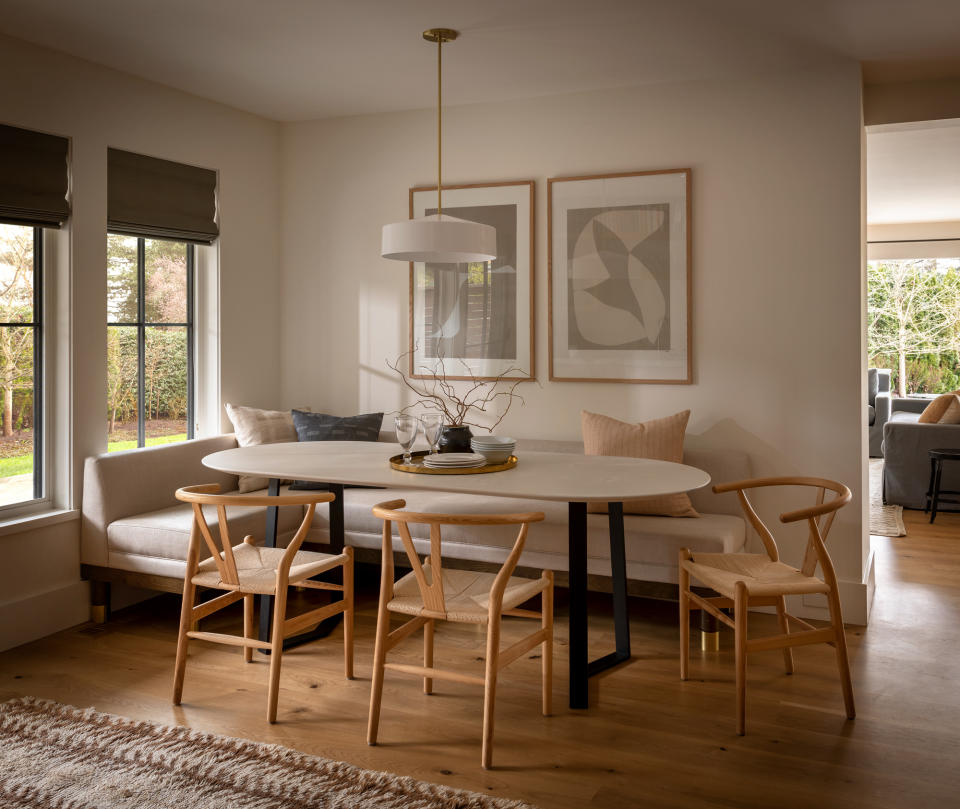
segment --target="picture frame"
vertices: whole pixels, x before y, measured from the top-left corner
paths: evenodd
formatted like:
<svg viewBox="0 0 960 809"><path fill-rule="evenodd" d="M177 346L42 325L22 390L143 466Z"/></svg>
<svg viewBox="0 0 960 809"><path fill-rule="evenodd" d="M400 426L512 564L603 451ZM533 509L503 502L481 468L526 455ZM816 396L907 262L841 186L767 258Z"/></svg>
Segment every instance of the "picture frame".
<svg viewBox="0 0 960 809"><path fill-rule="evenodd" d="M409 277L409 377L417 379L430 378L441 371L446 380L491 381L505 375L509 379L535 380L535 249L534 240L535 184L533 180L448 185L443 188L443 214L495 226L497 230L498 260L484 264L433 265L411 261ZM411 219L437 212L437 188L433 187L411 187L409 194Z"/></svg>
<svg viewBox="0 0 960 809"><path fill-rule="evenodd" d="M692 215L691 168L548 178L548 269L549 381L667 384L692 384Z"/></svg>

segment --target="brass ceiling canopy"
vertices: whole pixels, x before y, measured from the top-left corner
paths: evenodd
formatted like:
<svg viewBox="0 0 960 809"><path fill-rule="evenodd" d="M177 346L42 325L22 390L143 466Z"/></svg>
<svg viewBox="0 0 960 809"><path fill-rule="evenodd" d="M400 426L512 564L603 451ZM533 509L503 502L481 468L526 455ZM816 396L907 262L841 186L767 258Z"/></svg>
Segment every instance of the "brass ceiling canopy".
<svg viewBox="0 0 960 809"><path fill-rule="evenodd" d="M460 33L455 30L446 28L434 28L423 31L423 38L429 42L434 43L440 43L452 41L457 39Z"/></svg>

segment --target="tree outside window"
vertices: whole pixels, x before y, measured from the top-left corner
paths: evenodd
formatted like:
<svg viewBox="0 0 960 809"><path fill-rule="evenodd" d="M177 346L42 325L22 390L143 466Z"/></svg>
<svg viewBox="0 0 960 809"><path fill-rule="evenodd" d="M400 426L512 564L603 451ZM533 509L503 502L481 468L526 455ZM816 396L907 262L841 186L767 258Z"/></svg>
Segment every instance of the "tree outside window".
<svg viewBox="0 0 960 809"><path fill-rule="evenodd" d="M940 393L960 389L960 259L910 259L906 260L872 261L868 264L868 349L871 367L892 368L893 386L901 397L911 393Z"/></svg>
<svg viewBox="0 0 960 809"><path fill-rule="evenodd" d="M184 243L109 234L108 239L108 289L107 402L108 446L111 451L182 440L192 437L192 297L193 247Z"/></svg>
<svg viewBox="0 0 960 809"><path fill-rule="evenodd" d="M38 306L36 274L40 272L40 229L27 226L0 224L0 507L42 497L42 485L36 453L41 445L35 421L40 402L39 354L41 313Z"/></svg>

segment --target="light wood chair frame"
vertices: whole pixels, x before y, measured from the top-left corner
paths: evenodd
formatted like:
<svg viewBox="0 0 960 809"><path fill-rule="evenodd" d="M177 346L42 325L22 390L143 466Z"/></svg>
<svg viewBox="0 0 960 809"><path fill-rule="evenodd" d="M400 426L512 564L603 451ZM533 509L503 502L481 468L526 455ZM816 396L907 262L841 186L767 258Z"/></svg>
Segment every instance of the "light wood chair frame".
<svg viewBox="0 0 960 809"><path fill-rule="evenodd" d="M837 578L831 558L826 548L826 539L838 510L850 501L852 492L843 484L823 478L807 477L764 477L712 486L714 493L736 492L746 518L758 534L771 561L779 562L779 551L773 535L759 517L746 494L749 490L777 486L801 486L817 488L816 503L812 506L779 514L779 519L784 524L806 521L808 525L808 541L800 573L812 578L819 563L823 580L829 589L826 595L830 617L830 626L818 628L786 611L785 594L751 596L748 582L736 581L734 598L700 596L691 589L691 564L694 557L686 547L679 554L680 680L688 679L690 610L703 610L735 631L735 649L737 734L745 735L746 664L748 653L782 648L786 672L791 675L795 670L792 647L824 642L835 648L846 714L849 719L855 719L855 708ZM781 634L748 640L747 631L748 609L757 606L772 606L776 608ZM733 619L721 610L733 607ZM800 631L790 632L790 622L800 627ZM828 501L825 493L829 491L837 495Z"/></svg>
<svg viewBox="0 0 960 809"><path fill-rule="evenodd" d="M265 495L220 495L218 483L179 488L176 492L176 499L193 504L194 517L187 556L176 657L173 699L174 706L181 704L189 640L193 639L242 647L244 663L252 662L254 648L268 651L270 655L267 719L271 724L276 721L280 671L285 638L299 633L332 616L343 613L345 678L353 679L354 572L352 547L345 547L342 553L330 557L327 565L310 575L314 575L341 567L342 584L303 579L295 582L295 586L342 593L341 599L290 618L286 616L290 569L311 527L317 503L333 501L334 495L328 492L289 493L277 496ZM240 582L227 520L227 508L241 506L276 507L305 505L305 514L298 529L284 552L276 573L271 641L259 641L254 622L254 600L259 594L244 589ZM243 636L200 631L197 622L242 599L244 600ZM202 543L210 552L220 576L220 583L212 586L227 593L196 605L197 585L192 581L198 573ZM219 544L210 531L202 510L202 505L214 505L218 511ZM247 544L255 544L254 538L248 534L243 541Z"/></svg>
<svg viewBox="0 0 960 809"><path fill-rule="evenodd" d="M502 608L504 592L521 556L530 524L545 519L542 512L488 515L401 512L406 504L403 499L376 504L372 512L383 521L381 579L367 740L371 746L377 743L385 670L423 677L424 694L433 694L433 679L443 679L484 686L484 705L481 762L484 769L491 768L496 689L499 672L535 647L541 646L542 714L549 717L552 708L553 608L553 571L542 571L541 611ZM448 616L442 581L441 530L442 525L496 526L501 525L520 525L519 532L513 547L493 582L488 603L485 669L483 677L434 667L434 625L436 620L456 620ZM422 612L391 632L388 605L394 596L394 564L392 526L395 522L425 605ZM423 667L386 661L387 653L420 628L424 630ZM504 615L540 621L540 629L504 649L500 649L501 621ZM430 528L430 552L429 557L430 577L428 581L408 527L408 523L428 524Z"/></svg>

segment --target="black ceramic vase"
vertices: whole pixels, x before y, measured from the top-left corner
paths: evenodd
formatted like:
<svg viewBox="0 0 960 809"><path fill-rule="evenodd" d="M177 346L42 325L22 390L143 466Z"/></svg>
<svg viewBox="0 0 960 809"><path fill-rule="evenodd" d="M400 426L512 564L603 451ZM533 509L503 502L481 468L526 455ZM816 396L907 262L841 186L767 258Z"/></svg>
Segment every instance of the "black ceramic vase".
<svg viewBox="0 0 960 809"><path fill-rule="evenodd" d="M438 451L441 453L467 453L471 452L471 443L472 433L469 425L445 425L441 434L438 444Z"/></svg>

